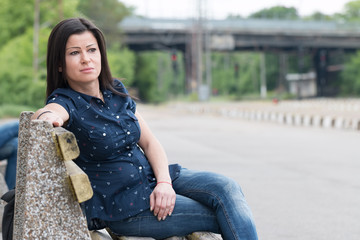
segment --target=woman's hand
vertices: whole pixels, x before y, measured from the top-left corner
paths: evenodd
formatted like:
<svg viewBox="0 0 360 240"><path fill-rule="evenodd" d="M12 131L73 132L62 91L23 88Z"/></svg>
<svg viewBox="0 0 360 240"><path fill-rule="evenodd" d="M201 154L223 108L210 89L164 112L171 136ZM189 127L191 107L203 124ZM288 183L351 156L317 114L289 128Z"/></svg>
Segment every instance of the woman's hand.
<svg viewBox="0 0 360 240"><path fill-rule="evenodd" d="M32 117L33 121L35 119L47 121L51 123L54 127L59 127L63 126L64 122L65 122L69 119L69 115L65 109L60 105L55 103L50 103L43 108L36 111Z"/></svg>
<svg viewBox="0 0 360 240"><path fill-rule="evenodd" d="M176 195L176 194L172 187L171 183L165 182L158 182L158 183L154 190L150 196L150 209L158 219L160 221L165 219L169 214L170 217L172 213L175 205Z"/></svg>
<svg viewBox="0 0 360 240"><path fill-rule="evenodd" d="M40 113L36 119L40 119L44 121L48 121L50 123L55 127L61 127L64 123L62 119L55 113L51 111L44 111Z"/></svg>

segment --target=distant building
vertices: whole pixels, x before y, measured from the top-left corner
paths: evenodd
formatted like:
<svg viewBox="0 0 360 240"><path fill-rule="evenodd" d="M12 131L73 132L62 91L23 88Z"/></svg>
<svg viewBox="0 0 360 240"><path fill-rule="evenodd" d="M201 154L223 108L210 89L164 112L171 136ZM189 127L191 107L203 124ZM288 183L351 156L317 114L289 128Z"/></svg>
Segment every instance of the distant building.
<svg viewBox="0 0 360 240"><path fill-rule="evenodd" d="M290 93L295 95L298 97L315 97L317 94L316 73L314 72L309 72L301 74L297 73L286 74L286 79L288 82L289 87L289 91Z"/></svg>

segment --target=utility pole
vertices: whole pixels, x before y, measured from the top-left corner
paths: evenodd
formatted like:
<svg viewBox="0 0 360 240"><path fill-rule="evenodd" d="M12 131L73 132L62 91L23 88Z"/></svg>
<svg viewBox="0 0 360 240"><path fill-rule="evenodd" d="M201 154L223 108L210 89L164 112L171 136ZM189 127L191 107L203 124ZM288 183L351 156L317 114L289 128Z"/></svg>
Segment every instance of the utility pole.
<svg viewBox="0 0 360 240"><path fill-rule="evenodd" d="M63 0L58 0L58 15L59 21L63 20L64 18L63 4Z"/></svg>
<svg viewBox="0 0 360 240"><path fill-rule="evenodd" d="M265 54L263 51L260 56L260 84L260 94L263 99L267 97L266 77L266 69Z"/></svg>
<svg viewBox="0 0 360 240"><path fill-rule="evenodd" d="M197 32L197 56L196 54L197 62L197 86L199 98L201 94L200 91L202 85L202 81L203 75L202 68L203 44L203 35L202 8L202 0L198 0L198 13Z"/></svg>
<svg viewBox="0 0 360 240"><path fill-rule="evenodd" d="M285 52L280 52L279 55L279 75L277 87L280 94L281 93L284 91L286 84L286 75L288 70L287 59L287 53Z"/></svg>
<svg viewBox="0 0 360 240"><path fill-rule="evenodd" d="M197 78L198 80L198 93L199 99L204 101L208 100L210 95L211 89L212 80L211 75L211 62L210 39L210 35L207 22L207 15L206 11L207 7L206 4L207 4L206 0L198 0L198 27L197 50L198 72ZM203 54L205 48L205 66L203 66ZM205 75L206 79L204 82L203 75L203 69L205 69Z"/></svg>
<svg viewBox="0 0 360 240"><path fill-rule="evenodd" d="M39 59L39 41L40 21L40 0L34 0L34 24L33 43L33 73L34 75L33 82L37 82L38 80Z"/></svg>
<svg viewBox="0 0 360 240"><path fill-rule="evenodd" d="M208 93L207 100L210 98L212 90L212 70L211 51L211 41L210 37L211 37L210 33L209 24L208 26L209 15L207 11L207 6L206 8L206 13L205 11L206 21L206 25L204 29L205 31L205 59L206 67L205 65L206 73L206 84L208 89Z"/></svg>

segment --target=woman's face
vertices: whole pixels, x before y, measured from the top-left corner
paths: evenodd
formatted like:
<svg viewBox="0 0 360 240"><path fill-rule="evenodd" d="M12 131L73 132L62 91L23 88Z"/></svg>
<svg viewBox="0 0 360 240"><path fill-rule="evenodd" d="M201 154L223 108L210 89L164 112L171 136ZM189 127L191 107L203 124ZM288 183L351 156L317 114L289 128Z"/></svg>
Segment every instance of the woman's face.
<svg viewBox="0 0 360 240"><path fill-rule="evenodd" d="M98 81L98 78L101 71L101 55L99 47L96 39L93 34L89 30L79 34L74 34L69 37L67 43L66 42L65 56L66 72L65 72L67 80L71 87L73 87L77 85L81 85L85 83L89 83L93 81ZM58 71L62 71L61 66Z"/></svg>

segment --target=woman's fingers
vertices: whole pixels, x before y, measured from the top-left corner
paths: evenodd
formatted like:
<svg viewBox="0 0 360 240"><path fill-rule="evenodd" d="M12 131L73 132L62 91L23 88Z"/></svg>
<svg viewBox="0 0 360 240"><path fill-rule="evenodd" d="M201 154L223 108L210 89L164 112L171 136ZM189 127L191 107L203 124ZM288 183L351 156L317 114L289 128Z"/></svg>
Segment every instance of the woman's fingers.
<svg viewBox="0 0 360 240"><path fill-rule="evenodd" d="M173 211L175 206L176 196L176 195L172 198L171 198L170 202L170 206L168 214L170 217Z"/></svg>
<svg viewBox="0 0 360 240"><path fill-rule="evenodd" d="M161 220L165 220L168 215L171 215L175 205L176 195L172 187L156 187L153 192L150 196L150 209L158 219L159 221Z"/></svg>
<svg viewBox="0 0 360 240"><path fill-rule="evenodd" d="M167 207L166 202L167 202L166 198L162 198L161 201L158 214L157 215L158 220L161 221L159 220L164 220L166 217Z"/></svg>
<svg viewBox="0 0 360 240"><path fill-rule="evenodd" d="M155 195L153 191L152 194L150 196L150 211L153 211L155 207Z"/></svg>
<svg viewBox="0 0 360 240"><path fill-rule="evenodd" d="M38 119L45 121L48 121L50 123L55 127L61 127L63 124L64 123L62 118L60 117L56 114L50 111L49 112L45 112L47 113L42 115Z"/></svg>

